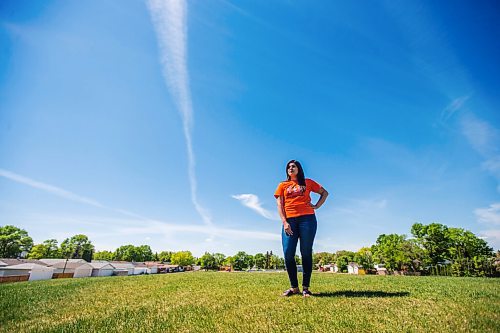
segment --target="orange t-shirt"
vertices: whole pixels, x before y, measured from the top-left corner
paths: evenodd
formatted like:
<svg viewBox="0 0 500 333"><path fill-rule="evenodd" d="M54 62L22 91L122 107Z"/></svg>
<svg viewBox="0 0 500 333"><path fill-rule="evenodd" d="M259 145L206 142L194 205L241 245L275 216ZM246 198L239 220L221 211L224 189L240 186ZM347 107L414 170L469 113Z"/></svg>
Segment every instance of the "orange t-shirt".
<svg viewBox="0 0 500 333"><path fill-rule="evenodd" d="M305 179L306 184L305 189L298 185L298 183L294 181L284 181L279 184L274 194L276 198L283 196L285 212L287 218L300 216L314 214L314 209L310 205L311 200L310 196L310 192L318 193L322 187L317 183L310 179Z"/></svg>

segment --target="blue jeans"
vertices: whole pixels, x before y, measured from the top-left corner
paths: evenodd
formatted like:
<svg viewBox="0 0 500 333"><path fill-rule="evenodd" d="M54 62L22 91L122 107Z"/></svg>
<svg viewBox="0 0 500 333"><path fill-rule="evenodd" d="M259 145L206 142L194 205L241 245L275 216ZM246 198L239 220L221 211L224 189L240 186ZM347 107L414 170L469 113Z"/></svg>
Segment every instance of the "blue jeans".
<svg viewBox="0 0 500 333"><path fill-rule="evenodd" d="M298 287L297 270L295 255L298 241L300 238L300 250L302 258L303 274L303 281L302 286L308 288L310 285L310 281L313 267L312 254L313 243L317 228L317 222L315 214L312 214L289 218L287 220L291 227L293 235L287 235L282 226L282 242L285 260L285 264L292 289Z"/></svg>

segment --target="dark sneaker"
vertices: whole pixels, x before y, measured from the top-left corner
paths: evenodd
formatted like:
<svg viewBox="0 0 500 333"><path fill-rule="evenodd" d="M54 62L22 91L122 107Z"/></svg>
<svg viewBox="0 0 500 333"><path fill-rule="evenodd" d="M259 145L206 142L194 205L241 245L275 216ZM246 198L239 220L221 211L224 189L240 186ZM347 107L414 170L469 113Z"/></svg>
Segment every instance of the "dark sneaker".
<svg viewBox="0 0 500 333"><path fill-rule="evenodd" d="M300 291L299 290L295 291L291 288L292 289L289 289L283 292L282 297L287 297L295 295L300 293Z"/></svg>
<svg viewBox="0 0 500 333"><path fill-rule="evenodd" d="M311 291L308 289L304 289L302 292L303 297L311 297L313 295Z"/></svg>

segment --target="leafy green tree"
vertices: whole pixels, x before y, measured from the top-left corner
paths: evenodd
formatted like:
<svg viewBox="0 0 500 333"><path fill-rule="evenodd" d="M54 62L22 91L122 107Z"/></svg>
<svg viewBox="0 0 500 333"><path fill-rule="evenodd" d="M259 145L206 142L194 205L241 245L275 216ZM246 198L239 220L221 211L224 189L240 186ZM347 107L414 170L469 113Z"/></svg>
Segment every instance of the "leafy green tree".
<svg viewBox="0 0 500 333"><path fill-rule="evenodd" d="M183 266L187 266L192 265L195 263L195 259L190 251L181 251L174 253L171 257L171 263L175 265Z"/></svg>
<svg viewBox="0 0 500 333"><path fill-rule="evenodd" d="M347 267L349 263L349 262L353 262L355 257L355 253L351 251L350 251L340 250L342 251L337 251L335 256L336 258L335 263L336 263L339 270L339 272L346 272L348 271Z"/></svg>
<svg viewBox="0 0 500 333"><path fill-rule="evenodd" d="M391 234L387 235L383 234L377 238L376 244L372 248L373 253L376 260L380 262L385 264L386 268L390 270L402 270L406 266L411 265L411 258L407 256L405 250L406 236L404 235Z"/></svg>
<svg viewBox="0 0 500 333"><path fill-rule="evenodd" d="M120 247L115 251L114 256L115 260L121 260L125 261L138 262L151 261L153 258L153 254L151 249L149 245L134 246L129 244L130 245L125 245Z"/></svg>
<svg viewBox="0 0 500 333"><path fill-rule="evenodd" d="M115 250L114 256L115 260L122 261L130 261L128 262L134 261L137 257L136 247L130 244L126 245L121 246Z"/></svg>
<svg viewBox="0 0 500 333"><path fill-rule="evenodd" d="M4 226L0 226L0 258L16 258L20 256L23 251L30 251L33 245L33 240L24 229L18 228L12 225L8 225Z"/></svg>
<svg viewBox="0 0 500 333"><path fill-rule="evenodd" d="M46 258L47 249L45 245L43 244L37 244L33 246L28 256L29 259L37 259Z"/></svg>
<svg viewBox="0 0 500 333"><path fill-rule="evenodd" d="M277 265L276 268L279 269L284 269L285 267L285 261L283 257L279 257L278 255Z"/></svg>
<svg viewBox="0 0 500 333"><path fill-rule="evenodd" d="M200 259L200 264L203 269L208 270L218 269L217 264L214 255L211 254L207 252L205 252L205 253Z"/></svg>
<svg viewBox="0 0 500 333"><path fill-rule="evenodd" d="M220 253L215 253L214 256L213 254L216 265L217 269L218 269L223 266L226 258L224 254Z"/></svg>
<svg viewBox="0 0 500 333"><path fill-rule="evenodd" d="M225 258L224 263L225 266L233 266L234 262L234 258L231 256L227 256L229 257Z"/></svg>
<svg viewBox="0 0 500 333"><path fill-rule="evenodd" d="M297 255L295 255L295 261L297 265L301 265L302 264L301 257Z"/></svg>
<svg viewBox="0 0 500 333"><path fill-rule="evenodd" d="M235 255L233 257L233 266L235 270L243 270L249 268L250 268L253 263L253 257L245 252L244 251L240 251Z"/></svg>
<svg viewBox="0 0 500 333"><path fill-rule="evenodd" d="M366 269L370 269L374 268L373 255L371 251L371 248L367 247L362 247L359 251L355 253L353 261L361 265Z"/></svg>
<svg viewBox="0 0 500 333"><path fill-rule="evenodd" d="M411 229L411 232L420 246L422 246L425 251L425 255L424 260L426 264L435 265L443 262L449 258L449 253L450 243L448 227L444 225L436 223L432 223L428 225L424 225L420 223L414 223Z"/></svg>
<svg viewBox="0 0 500 333"><path fill-rule="evenodd" d="M114 259L114 253L110 251L105 251L106 250L102 251L95 252L93 258L95 260L100 260L113 261Z"/></svg>
<svg viewBox="0 0 500 333"><path fill-rule="evenodd" d="M450 244L448 251L450 259L463 258L473 258L478 256L482 256L493 257L493 249L488 246L487 242L483 239L479 238L471 232L460 228L449 228L448 230L449 246Z"/></svg>
<svg viewBox="0 0 500 333"><path fill-rule="evenodd" d="M136 254L137 256L134 261L140 262L149 261L153 260L153 254L151 249L149 245L142 245L137 247L136 248Z"/></svg>
<svg viewBox="0 0 500 333"><path fill-rule="evenodd" d="M84 259L90 262L94 249L94 247L91 242L86 235L79 234L69 238L65 239L61 244L61 253L65 258L76 259Z"/></svg>
<svg viewBox="0 0 500 333"><path fill-rule="evenodd" d="M159 253L159 260L162 262L171 262L171 258L174 253L175 252L169 251L163 251Z"/></svg>
<svg viewBox="0 0 500 333"><path fill-rule="evenodd" d="M452 262L451 268L453 276L494 276L494 269L493 250L484 240L479 238L469 231L459 228L449 228L449 241L450 245L449 250L449 257Z"/></svg>
<svg viewBox="0 0 500 333"><path fill-rule="evenodd" d="M254 256L250 254L248 254L249 268L253 268L255 265L255 263Z"/></svg>
<svg viewBox="0 0 500 333"><path fill-rule="evenodd" d="M255 266L259 269L261 269L265 268L266 264L266 259L265 255L261 253L256 253L254 257Z"/></svg>
<svg viewBox="0 0 500 333"><path fill-rule="evenodd" d="M285 266L284 258L282 258L277 255L272 254L270 258L270 267L268 268L277 269L283 269Z"/></svg>
<svg viewBox="0 0 500 333"><path fill-rule="evenodd" d="M494 270L492 266L493 249L483 239L479 238L471 232L460 228L448 228L447 226L437 223L426 225L415 223L412 227L412 234L415 236L417 244L421 246L424 252L424 261L433 271L437 270L438 274L446 261L451 261L451 274L455 276L481 276L492 275Z"/></svg>
<svg viewBox="0 0 500 333"><path fill-rule="evenodd" d="M263 268L268 269L272 268L271 261L271 259L273 255L272 251L266 251L265 257L266 259L265 267Z"/></svg>
<svg viewBox="0 0 500 333"><path fill-rule="evenodd" d="M333 253L323 252L313 253L313 264L325 265L328 264L335 262L335 256Z"/></svg>
<svg viewBox="0 0 500 333"><path fill-rule="evenodd" d="M62 258L62 255L58 245L58 241L55 239L48 239L50 240L46 240L42 243L46 246L47 249L46 258Z"/></svg>
<svg viewBox="0 0 500 333"><path fill-rule="evenodd" d="M406 263L406 267L415 272L422 270L422 264L424 260L425 256L424 250L420 247L416 239L410 239L404 241L401 246L403 252L404 260Z"/></svg>
<svg viewBox="0 0 500 333"><path fill-rule="evenodd" d="M58 247L58 243L56 239L45 240L42 244L38 244L34 246L33 246L28 256L28 258L32 259L53 258L58 258L62 257Z"/></svg>
<svg viewBox="0 0 500 333"><path fill-rule="evenodd" d="M386 268L390 270L410 270L415 271L419 270L424 256L424 251L421 249L416 240L411 239L407 240L405 235L390 234L388 235L382 234L377 239L376 244L372 246L371 250L373 253L374 260L385 264Z"/></svg>

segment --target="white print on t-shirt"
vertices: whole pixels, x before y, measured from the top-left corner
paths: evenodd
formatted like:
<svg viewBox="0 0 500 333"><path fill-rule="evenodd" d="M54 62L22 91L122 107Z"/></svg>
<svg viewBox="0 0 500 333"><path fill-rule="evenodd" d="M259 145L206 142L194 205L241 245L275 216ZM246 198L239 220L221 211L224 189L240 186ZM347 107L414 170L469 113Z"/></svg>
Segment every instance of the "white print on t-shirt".
<svg viewBox="0 0 500 333"><path fill-rule="evenodd" d="M287 187L286 191L287 197L294 197L303 196L306 190L306 186L292 185L291 185Z"/></svg>

